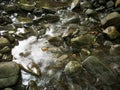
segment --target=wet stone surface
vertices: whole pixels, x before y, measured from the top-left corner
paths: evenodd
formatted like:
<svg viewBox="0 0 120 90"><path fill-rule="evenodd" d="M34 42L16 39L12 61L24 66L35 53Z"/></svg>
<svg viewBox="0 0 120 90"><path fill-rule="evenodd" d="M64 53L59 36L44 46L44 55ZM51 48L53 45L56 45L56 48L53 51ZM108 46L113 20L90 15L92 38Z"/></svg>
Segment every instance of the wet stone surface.
<svg viewBox="0 0 120 90"><path fill-rule="evenodd" d="M120 90L120 8L120 0L0 0L0 90Z"/></svg>

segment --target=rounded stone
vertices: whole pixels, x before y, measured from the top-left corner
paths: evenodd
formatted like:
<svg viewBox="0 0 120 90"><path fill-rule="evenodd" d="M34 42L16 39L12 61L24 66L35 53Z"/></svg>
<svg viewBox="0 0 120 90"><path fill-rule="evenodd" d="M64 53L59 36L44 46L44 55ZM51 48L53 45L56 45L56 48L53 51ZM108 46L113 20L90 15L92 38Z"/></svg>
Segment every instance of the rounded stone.
<svg viewBox="0 0 120 90"><path fill-rule="evenodd" d="M8 39L1 37L0 40L0 46L1 48L5 46L10 45L10 43Z"/></svg>
<svg viewBox="0 0 120 90"><path fill-rule="evenodd" d="M1 62L0 65L0 78L5 78L19 74L20 68L18 64L14 62Z"/></svg>
<svg viewBox="0 0 120 90"><path fill-rule="evenodd" d="M82 66L79 62L75 61L71 61L66 65L64 70L67 75L71 75L77 72L81 71Z"/></svg>

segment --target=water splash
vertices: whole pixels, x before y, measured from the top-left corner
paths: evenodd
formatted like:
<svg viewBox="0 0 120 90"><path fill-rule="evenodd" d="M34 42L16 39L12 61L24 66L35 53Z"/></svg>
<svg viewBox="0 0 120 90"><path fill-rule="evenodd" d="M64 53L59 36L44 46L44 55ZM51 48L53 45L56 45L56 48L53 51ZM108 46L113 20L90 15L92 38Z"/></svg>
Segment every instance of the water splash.
<svg viewBox="0 0 120 90"><path fill-rule="evenodd" d="M41 39L37 40L36 37L32 36L27 39L22 41L19 41L19 45L14 47L12 51L12 54L14 58L13 62L14 61L20 64L21 64L25 67L27 67L28 64L33 62L37 64L37 66L38 64L40 68L42 73L45 72L47 72L47 74L51 74L53 72L50 70L48 70L48 73L45 68L50 65L54 63L56 59L55 55L54 57L53 54L48 51L42 51L41 47L42 48L43 47L47 47L49 44L46 39ZM23 80L24 85L25 84L29 83L28 82L31 78L32 77L33 79L33 76L30 75L25 73L24 71L22 74L24 82ZM30 53L26 56L24 56L24 54L28 53L28 52ZM23 55L21 55L22 52Z"/></svg>

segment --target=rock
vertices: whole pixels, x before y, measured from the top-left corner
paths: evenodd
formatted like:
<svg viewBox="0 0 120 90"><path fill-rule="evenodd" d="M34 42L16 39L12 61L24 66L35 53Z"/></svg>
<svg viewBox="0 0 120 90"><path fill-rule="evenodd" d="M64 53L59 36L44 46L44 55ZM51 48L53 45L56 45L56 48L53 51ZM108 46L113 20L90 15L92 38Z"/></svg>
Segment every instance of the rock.
<svg viewBox="0 0 120 90"><path fill-rule="evenodd" d="M110 54L113 55L120 55L120 44L115 44L117 45L112 45L110 49Z"/></svg>
<svg viewBox="0 0 120 90"><path fill-rule="evenodd" d="M111 26L107 27L104 31L103 29L103 33L105 33L109 36L107 37L110 37L110 39L115 39L120 36L120 34L117 30L115 26Z"/></svg>
<svg viewBox="0 0 120 90"><path fill-rule="evenodd" d="M64 70L67 75L72 75L76 73L81 71L82 67L82 66L79 62L75 61L71 61L66 65Z"/></svg>
<svg viewBox="0 0 120 90"><path fill-rule="evenodd" d="M0 65L0 88L2 88L14 85L14 83L15 85L18 80L20 71L19 65L14 62L1 62Z"/></svg>
<svg viewBox="0 0 120 90"><path fill-rule="evenodd" d="M50 44L57 46L60 46L62 43L62 38L58 36L48 36L47 39L48 40Z"/></svg>
<svg viewBox="0 0 120 90"><path fill-rule="evenodd" d="M102 19L101 18L101 23L103 26L105 28L109 26L120 26L120 14L117 12L113 12L107 15L107 16Z"/></svg>
<svg viewBox="0 0 120 90"><path fill-rule="evenodd" d="M36 4L33 2L26 0L19 0L18 5L19 3L20 8L27 11L30 11L34 9Z"/></svg>
<svg viewBox="0 0 120 90"><path fill-rule="evenodd" d="M111 0L106 3L107 4L107 8L110 8L114 6L114 2Z"/></svg>
<svg viewBox="0 0 120 90"><path fill-rule="evenodd" d="M35 81L31 80L28 82L27 90L38 90L37 87L37 85Z"/></svg>
<svg viewBox="0 0 120 90"><path fill-rule="evenodd" d="M116 0L115 4L115 8L116 7L120 6L120 0Z"/></svg>
<svg viewBox="0 0 120 90"><path fill-rule="evenodd" d="M2 47L10 45L10 43L8 39L1 37L0 40L0 48L2 48Z"/></svg>
<svg viewBox="0 0 120 90"><path fill-rule="evenodd" d="M6 88L3 90L14 90L11 88Z"/></svg>
<svg viewBox="0 0 120 90"><path fill-rule="evenodd" d="M12 23L12 21L9 17L5 16L0 16L0 25L3 26L7 25L8 24Z"/></svg>
<svg viewBox="0 0 120 90"><path fill-rule="evenodd" d="M5 53L10 51L11 49L7 46L3 47L1 50L0 48L0 53Z"/></svg>
<svg viewBox="0 0 120 90"><path fill-rule="evenodd" d="M95 37L93 35L88 34L84 35L80 35L79 37L73 38L71 39L71 43L72 47L76 46L74 47L78 46L76 47L83 45L89 45L93 43Z"/></svg>
<svg viewBox="0 0 120 90"><path fill-rule="evenodd" d="M58 15L52 14L49 14L42 16L42 18L40 19L45 20L50 23L54 23L60 20L60 17Z"/></svg>
<svg viewBox="0 0 120 90"><path fill-rule="evenodd" d="M6 61L12 61L13 57L11 54L11 52L6 52L8 53L4 53L2 56L2 59Z"/></svg>
<svg viewBox="0 0 120 90"><path fill-rule="evenodd" d="M114 44L110 41L105 41L103 45L107 47L112 47L110 46Z"/></svg>
<svg viewBox="0 0 120 90"><path fill-rule="evenodd" d="M88 73L89 73L94 77L95 77L101 81L102 81L103 84L111 85L115 83L116 83L117 79L116 73L102 62L96 57L94 56L90 56L81 63L83 63L83 67L85 68ZM96 82L96 83L100 83L98 82L100 81Z"/></svg>
<svg viewBox="0 0 120 90"><path fill-rule="evenodd" d="M102 5L105 4L106 4L106 0L98 0L98 3Z"/></svg>
<svg viewBox="0 0 120 90"><path fill-rule="evenodd" d="M80 21L80 20L79 16L75 15L77 16L74 16L65 21L63 25L72 24L76 24L77 22L77 25Z"/></svg>
<svg viewBox="0 0 120 90"><path fill-rule="evenodd" d="M89 1L84 1L82 2L81 0L80 5L81 9L90 8L92 8L92 6Z"/></svg>
<svg viewBox="0 0 120 90"><path fill-rule="evenodd" d="M28 17L17 16L19 17L17 18L19 22L19 23L24 24L32 24L33 21L32 18Z"/></svg>
<svg viewBox="0 0 120 90"><path fill-rule="evenodd" d="M87 9L85 13L88 15L93 16L97 14L97 12L95 10L91 9Z"/></svg>
<svg viewBox="0 0 120 90"><path fill-rule="evenodd" d="M9 4L11 5L6 5L4 8L6 12L14 12L19 10L19 8L17 4Z"/></svg>

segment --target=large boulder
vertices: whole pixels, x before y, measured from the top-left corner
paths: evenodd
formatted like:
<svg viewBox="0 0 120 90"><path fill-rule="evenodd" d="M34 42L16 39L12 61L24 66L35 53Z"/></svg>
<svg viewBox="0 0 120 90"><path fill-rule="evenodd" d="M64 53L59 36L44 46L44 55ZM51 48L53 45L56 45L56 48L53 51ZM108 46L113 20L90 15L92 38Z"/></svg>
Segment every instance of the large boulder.
<svg viewBox="0 0 120 90"><path fill-rule="evenodd" d="M105 28L109 26L120 26L120 14L117 12L113 12L107 15L107 16L102 19L101 18L101 23L103 26Z"/></svg>
<svg viewBox="0 0 120 90"><path fill-rule="evenodd" d="M93 56L89 56L88 58L83 61L83 66L89 74L90 74L94 77L98 79L99 79L98 83L99 85L99 81L100 81L104 84L109 85L111 85L117 82L117 74L111 69L97 58L98 57Z"/></svg>
<svg viewBox="0 0 120 90"><path fill-rule="evenodd" d="M1 62L0 65L0 88L5 88L3 87L11 86L15 84L17 84L15 83L19 80L18 79L20 72L20 68L18 64L14 62Z"/></svg>

